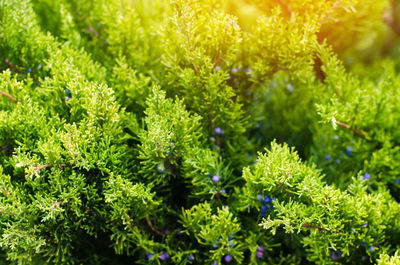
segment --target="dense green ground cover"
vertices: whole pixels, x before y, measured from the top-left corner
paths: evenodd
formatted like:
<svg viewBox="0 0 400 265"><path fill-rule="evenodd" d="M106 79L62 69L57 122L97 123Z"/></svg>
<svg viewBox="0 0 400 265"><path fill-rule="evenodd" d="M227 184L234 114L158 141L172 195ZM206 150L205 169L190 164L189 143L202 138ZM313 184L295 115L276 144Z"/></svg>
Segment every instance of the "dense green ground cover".
<svg viewBox="0 0 400 265"><path fill-rule="evenodd" d="M399 3L394 0L153 0L0 0L0 264L382 264L400 264L400 136L400 116Z"/></svg>

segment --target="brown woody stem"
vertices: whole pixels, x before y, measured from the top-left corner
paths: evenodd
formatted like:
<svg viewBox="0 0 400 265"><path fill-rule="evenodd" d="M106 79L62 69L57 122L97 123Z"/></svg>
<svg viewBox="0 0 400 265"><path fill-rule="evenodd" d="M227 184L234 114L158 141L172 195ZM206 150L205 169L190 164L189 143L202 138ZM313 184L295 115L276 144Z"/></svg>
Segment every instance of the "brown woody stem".
<svg viewBox="0 0 400 265"><path fill-rule="evenodd" d="M6 97L7 97L16 103L22 103L20 102L12 96L0 90L0 94Z"/></svg>
<svg viewBox="0 0 400 265"><path fill-rule="evenodd" d="M327 230L325 228L318 226L315 227L308 224L303 224L302 226L306 228L309 228L321 230Z"/></svg>
<svg viewBox="0 0 400 265"><path fill-rule="evenodd" d="M391 13L388 9L385 13L384 11L383 19L386 24L389 25L392 30L398 35L400 35L400 26L399 22L397 18L396 9L396 5L395 1L391 1Z"/></svg>
<svg viewBox="0 0 400 265"><path fill-rule="evenodd" d="M52 165L48 164L44 165L40 165L35 168L34 174L35 174L40 171L40 170L48 167L52 167ZM24 177L28 177L30 175L28 174Z"/></svg>
<svg viewBox="0 0 400 265"><path fill-rule="evenodd" d="M163 233L158 230L155 228L154 227L151 222L148 216L146 216L146 221L149 226L151 229L153 231L157 234L161 236L163 236Z"/></svg>
<svg viewBox="0 0 400 265"><path fill-rule="evenodd" d="M4 62L9 66L12 71L17 73L21 73L22 72L7 59L5 59Z"/></svg>
<svg viewBox="0 0 400 265"><path fill-rule="evenodd" d="M219 54L214 64L214 69L218 64L219 66L219 64L223 58L221 58L223 57Z"/></svg>
<svg viewBox="0 0 400 265"><path fill-rule="evenodd" d="M288 3L283 0L276 0L276 1L284 10L288 17L291 17L292 15L292 11Z"/></svg>
<svg viewBox="0 0 400 265"><path fill-rule="evenodd" d="M365 135L359 131L347 124L339 121L336 121L336 124L349 129L355 134L363 138L365 138Z"/></svg>

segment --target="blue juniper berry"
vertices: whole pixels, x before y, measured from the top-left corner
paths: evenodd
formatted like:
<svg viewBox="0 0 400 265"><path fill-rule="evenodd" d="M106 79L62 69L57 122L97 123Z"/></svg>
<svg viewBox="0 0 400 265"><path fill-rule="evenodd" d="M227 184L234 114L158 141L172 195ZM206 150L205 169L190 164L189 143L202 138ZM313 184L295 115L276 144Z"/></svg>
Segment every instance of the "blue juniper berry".
<svg viewBox="0 0 400 265"><path fill-rule="evenodd" d="M70 90L66 89L65 88L66 100L67 101L69 101L72 97L72 92Z"/></svg>
<svg viewBox="0 0 400 265"><path fill-rule="evenodd" d="M188 258L189 261L194 261L195 259L194 255L189 255Z"/></svg>
<svg viewBox="0 0 400 265"><path fill-rule="evenodd" d="M224 260L228 263L232 261L232 256L228 254L226 256L225 254Z"/></svg>
<svg viewBox="0 0 400 265"><path fill-rule="evenodd" d="M223 188L222 190L221 188L221 193L224 194L226 194L226 190Z"/></svg>
<svg viewBox="0 0 400 265"><path fill-rule="evenodd" d="M375 246L369 246L369 248L368 248L370 252L374 252L375 250Z"/></svg>
<svg viewBox="0 0 400 265"><path fill-rule="evenodd" d="M230 235L228 238L229 244L229 248L232 248L234 244L233 235Z"/></svg>
<svg viewBox="0 0 400 265"><path fill-rule="evenodd" d="M326 156L325 154L325 159L326 161L330 161L331 159L331 155L327 154Z"/></svg>
<svg viewBox="0 0 400 265"><path fill-rule="evenodd" d="M369 180L371 177L372 176L368 173L366 173L360 178L363 180Z"/></svg>
<svg viewBox="0 0 400 265"><path fill-rule="evenodd" d="M219 182L220 180L220 176L219 175L215 175L212 177L212 181L215 183Z"/></svg>
<svg viewBox="0 0 400 265"><path fill-rule="evenodd" d="M217 65L217 66L214 67L215 72L216 71L220 71L221 69L221 67Z"/></svg>
<svg viewBox="0 0 400 265"><path fill-rule="evenodd" d="M271 201L271 197L269 196L264 196L263 202L266 203L270 203Z"/></svg>
<svg viewBox="0 0 400 265"><path fill-rule="evenodd" d="M148 260L152 258L154 255L152 253L148 252L147 253L147 258Z"/></svg>
<svg viewBox="0 0 400 265"><path fill-rule="evenodd" d="M257 195L257 200L261 201L262 199L263 201L263 196L260 194Z"/></svg>
<svg viewBox="0 0 400 265"><path fill-rule="evenodd" d="M232 247L234 243L233 239L233 235L229 235L228 237L229 247Z"/></svg>
<svg viewBox="0 0 400 265"><path fill-rule="evenodd" d="M32 73L32 69L30 68L29 67L27 71L29 72L27 73Z"/></svg>
<svg viewBox="0 0 400 265"><path fill-rule="evenodd" d="M339 252L336 252L332 250L331 254L332 256L332 260L336 260L341 257L341 252L337 251Z"/></svg>
<svg viewBox="0 0 400 265"><path fill-rule="evenodd" d="M287 86L287 88L289 91L289 92L293 93L294 92L294 88L292 84L289 83Z"/></svg>
<svg viewBox="0 0 400 265"><path fill-rule="evenodd" d="M214 130L214 132L218 135L222 135L224 133L223 129L219 128L221 127L216 127Z"/></svg>
<svg viewBox="0 0 400 265"><path fill-rule="evenodd" d="M257 249L256 255L258 258L262 258L263 257L263 253L264 249L262 246L258 246Z"/></svg>
<svg viewBox="0 0 400 265"><path fill-rule="evenodd" d="M264 213L268 210L268 206L264 205L263 206L262 205L260 209L262 213Z"/></svg>
<svg viewBox="0 0 400 265"><path fill-rule="evenodd" d="M346 155L350 157L351 156L351 152L354 150L352 146L347 146L346 149Z"/></svg>
<svg viewBox="0 0 400 265"><path fill-rule="evenodd" d="M164 253L160 254L159 258L161 258L159 259L163 261L167 259L168 259L169 255L168 256L168 252L162 252Z"/></svg>
<svg viewBox="0 0 400 265"><path fill-rule="evenodd" d="M395 181L396 184L400 184L400 179L398 178L396 178Z"/></svg>

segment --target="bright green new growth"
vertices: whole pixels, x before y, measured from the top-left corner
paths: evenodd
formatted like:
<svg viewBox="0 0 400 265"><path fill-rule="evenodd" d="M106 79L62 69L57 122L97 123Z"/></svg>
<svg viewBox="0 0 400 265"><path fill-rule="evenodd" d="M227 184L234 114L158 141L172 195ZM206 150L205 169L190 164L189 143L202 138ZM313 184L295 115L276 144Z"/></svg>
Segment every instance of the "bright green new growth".
<svg viewBox="0 0 400 265"><path fill-rule="evenodd" d="M0 0L0 264L338 264L399 264L400 232L400 111L400 81L398 53L400 22L398 1L244 0L138 0L100 1Z"/></svg>
<svg viewBox="0 0 400 265"><path fill-rule="evenodd" d="M383 193L373 195L365 193L365 187L361 181L356 181L348 187L348 192L342 192L330 186L326 186L321 180L322 176L315 168L302 164L297 155L286 146L281 147L273 143L268 155L262 155L258 160L252 171L245 169L243 176L247 183L242 191L249 199L248 204L256 200L256 194L273 194L277 197L277 201L274 205L274 213L260 224L267 229L272 229L272 234L276 234L278 228L283 228L286 233L295 233L306 232L302 239L303 245L310 248L308 258L317 262L325 254L327 260L331 254L326 250L330 249L341 252L344 258L360 246L361 242L366 242L367 245L379 245L383 248L387 237L396 238L400 236L399 227L400 209L398 203L394 202L389 194ZM326 245L325 250L321 249L321 245Z"/></svg>
<svg viewBox="0 0 400 265"><path fill-rule="evenodd" d="M396 253L392 256L390 256L386 254L381 254L380 259L379 257L378 264L381 265L393 265L400 264L400 259L398 255L398 251L396 251Z"/></svg>

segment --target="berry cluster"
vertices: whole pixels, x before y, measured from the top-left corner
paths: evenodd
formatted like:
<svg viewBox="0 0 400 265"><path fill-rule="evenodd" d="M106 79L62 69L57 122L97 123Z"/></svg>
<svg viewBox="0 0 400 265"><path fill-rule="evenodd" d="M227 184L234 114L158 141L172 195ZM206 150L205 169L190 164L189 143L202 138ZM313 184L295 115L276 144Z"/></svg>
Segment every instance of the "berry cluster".
<svg viewBox="0 0 400 265"><path fill-rule="evenodd" d="M346 149L346 153L345 151L346 156L350 157L352 155L352 151L354 150L352 146L347 146Z"/></svg>
<svg viewBox="0 0 400 265"><path fill-rule="evenodd" d="M229 235L228 239L229 249L232 249L234 244L233 235ZM226 263L230 263L233 259L233 255L229 254L228 254L224 256L224 260ZM221 236L220 240L218 240L213 244L213 248L217 248L218 246L219 241L222 241L223 239ZM220 263L216 262L212 264L214 265L218 265Z"/></svg>
<svg viewBox="0 0 400 265"><path fill-rule="evenodd" d="M274 208L273 203L276 199L275 197L265 196L258 194L257 196L257 200L262 202L263 204L260 209L261 213L261 215L260 213L261 218L266 217L266 212L267 212Z"/></svg>
<svg viewBox="0 0 400 265"><path fill-rule="evenodd" d="M331 256L333 261L334 259L334 261L340 258L342 255L340 251L337 251L331 250Z"/></svg>
<svg viewBox="0 0 400 265"><path fill-rule="evenodd" d="M371 175L369 173L365 173L362 177L361 175L361 180L370 180L371 179Z"/></svg>
<svg viewBox="0 0 400 265"><path fill-rule="evenodd" d="M256 254L257 257L261 259L263 256L264 248L262 246L258 246Z"/></svg>
<svg viewBox="0 0 400 265"><path fill-rule="evenodd" d="M214 184L216 184L220 182L221 180L221 176L217 175L213 175L209 173L208 176ZM225 188L221 188L220 191L221 194L226 194L226 190Z"/></svg>
<svg viewBox="0 0 400 265"><path fill-rule="evenodd" d="M367 249L369 252L373 253L371 252L374 252L377 247L377 245L372 245L367 247L367 243L366 242L362 242L362 244L366 250Z"/></svg>
<svg viewBox="0 0 400 265"><path fill-rule="evenodd" d="M347 146L345 151L345 155L349 157L353 156L352 155L352 151L353 153L354 149L352 146ZM332 160L332 156L329 154L325 154L325 160L326 162L330 162ZM340 159L336 159L336 163L339 164L341 163ZM334 140L337 140L338 138L338 136L334 136Z"/></svg>
<svg viewBox="0 0 400 265"><path fill-rule="evenodd" d="M72 97L72 92L70 90L66 89L65 88L66 100L67 101L69 101Z"/></svg>
<svg viewBox="0 0 400 265"><path fill-rule="evenodd" d="M159 255L159 259L163 261L164 261L169 258L168 252L164 251L166 252L164 252ZM147 259L149 260L153 258L154 256L155 255L149 252L147 252Z"/></svg>

